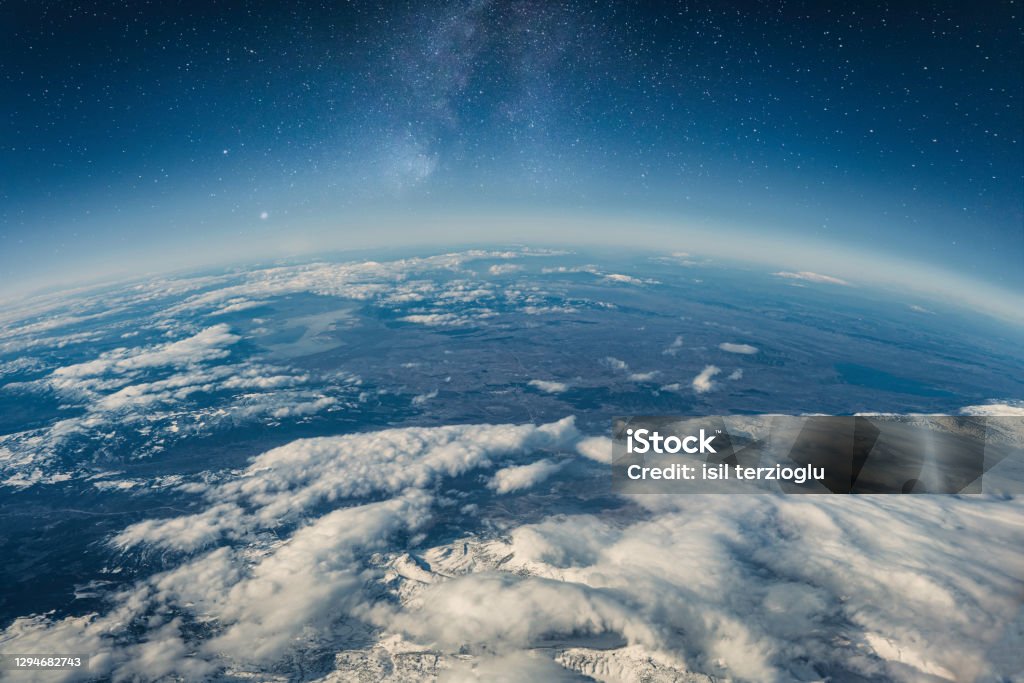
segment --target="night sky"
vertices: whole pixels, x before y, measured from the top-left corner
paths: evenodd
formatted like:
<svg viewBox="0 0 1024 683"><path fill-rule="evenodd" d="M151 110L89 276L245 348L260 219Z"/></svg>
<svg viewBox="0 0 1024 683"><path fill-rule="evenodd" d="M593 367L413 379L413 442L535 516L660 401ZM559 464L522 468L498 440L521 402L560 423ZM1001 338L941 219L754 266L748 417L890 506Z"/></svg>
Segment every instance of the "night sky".
<svg viewBox="0 0 1024 683"><path fill-rule="evenodd" d="M517 225L538 225L555 239L560 219L592 226L594 241L614 241L615 225L657 222L685 247L688 227L756 236L797 252L805 242L884 255L893 262L914 261L1011 291L1024 289L1024 156L1022 152L1022 25L1019 2L763 3L415 2L74 2L7 0L0 5L0 287L12 292L72 274L97 277L133 264L150 269L183 265L189 254L225 258L285 250L440 243L463 237L475 242L517 240Z"/></svg>

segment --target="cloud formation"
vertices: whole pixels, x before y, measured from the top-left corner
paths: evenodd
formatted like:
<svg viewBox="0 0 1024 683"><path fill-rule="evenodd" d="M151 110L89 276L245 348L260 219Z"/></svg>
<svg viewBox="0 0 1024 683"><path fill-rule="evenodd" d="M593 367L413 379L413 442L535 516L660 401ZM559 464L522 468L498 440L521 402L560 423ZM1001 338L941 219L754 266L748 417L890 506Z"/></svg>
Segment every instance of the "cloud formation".
<svg viewBox="0 0 1024 683"><path fill-rule="evenodd" d="M758 354L759 350L757 347L747 344L739 344L726 342L719 344L719 348L724 351L730 353L748 355Z"/></svg>
<svg viewBox="0 0 1024 683"><path fill-rule="evenodd" d="M535 379L528 382L528 386L533 387L541 391L554 394L563 393L569 389L568 385L561 382Z"/></svg>
<svg viewBox="0 0 1024 683"><path fill-rule="evenodd" d="M838 278L809 271L791 272L783 271L772 274L781 278L828 284L847 286L851 286L849 282Z"/></svg>
<svg viewBox="0 0 1024 683"><path fill-rule="evenodd" d="M676 336L674 340L663 350L663 354L673 356L677 355L684 345L683 336Z"/></svg>
<svg viewBox="0 0 1024 683"><path fill-rule="evenodd" d="M705 393L711 390L715 387L715 383L712 378L721 372L720 368L714 365L706 365L702 371L692 380L691 385L696 393Z"/></svg>
<svg viewBox="0 0 1024 683"><path fill-rule="evenodd" d="M529 488L545 480L560 469L562 464L546 459L524 465L507 467L497 471L487 484L499 495Z"/></svg>
<svg viewBox="0 0 1024 683"><path fill-rule="evenodd" d="M1024 664L1019 647L1020 596L1024 591L1022 500L1003 497L631 496L615 514L549 513L530 523L505 519L494 532L429 541L429 526L452 504L440 483L534 453L570 450L602 463L611 459L608 436L581 437L570 419L544 425L472 425L401 429L295 441L256 457L247 469L198 490L207 502L200 512L130 525L112 543L133 553L162 553L167 569L138 580L109 598L109 610L88 616L19 618L0 634L4 651L94 652L94 675L123 679L169 676L200 679L227 666L237 672L283 670L307 649L336 648L338 670L324 680L342 680L354 671L383 672L376 679L515 680L518 675L554 680L573 673L603 680L762 681L879 679L909 682L1007 679ZM474 500L538 489L559 463L550 456L498 470ZM75 680L75 672L57 672L53 680Z"/></svg>

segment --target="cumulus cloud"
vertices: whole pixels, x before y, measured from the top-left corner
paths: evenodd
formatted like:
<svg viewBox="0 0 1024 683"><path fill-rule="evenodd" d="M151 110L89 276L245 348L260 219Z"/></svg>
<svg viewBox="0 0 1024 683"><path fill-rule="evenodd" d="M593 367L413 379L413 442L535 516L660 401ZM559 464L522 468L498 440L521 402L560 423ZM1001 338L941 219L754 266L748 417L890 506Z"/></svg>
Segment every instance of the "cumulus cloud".
<svg viewBox="0 0 1024 683"><path fill-rule="evenodd" d="M705 393L714 388L715 384L712 378L721 372L720 368L714 365L707 365L692 381L691 385L696 393Z"/></svg>
<svg viewBox="0 0 1024 683"><path fill-rule="evenodd" d="M163 675L195 680L240 663L281 672L305 649L339 648L331 683L361 671L377 679L516 680L519 675L556 681L568 671L600 680L763 681L818 680L1010 680L1024 663L1019 646L1024 577L1022 499L1004 497L634 496L618 514L550 514L525 524L503 517L498 533L432 541L441 545L410 547L408 539L428 529L441 501L438 482L527 452L573 448L601 463L611 458L608 437L581 438L569 419L547 425L485 425L402 429L294 442L255 458L250 467L206 488L206 511L127 527L123 547L161 554L166 570L137 581L110 599L108 612L86 616L17 618L0 636L3 651L93 652L94 676L121 679ZM499 495L496 486L479 490L476 496ZM488 508L484 505L463 507L475 515Z"/></svg>
<svg viewBox="0 0 1024 683"><path fill-rule="evenodd" d="M535 379L528 382L528 385L544 392L553 394L562 393L568 390L568 385L561 382Z"/></svg>
<svg viewBox="0 0 1024 683"><path fill-rule="evenodd" d="M631 372L630 367L626 362L614 357L609 356L605 358L603 362L614 371L626 373L628 381L637 382L650 382L660 374L658 370L642 372Z"/></svg>
<svg viewBox="0 0 1024 683"><path fill-rule="evenodd" d="M274 525L298 521L306 511L321 504L382 493L397 493L407 488L426 486L442 477L460 475L477 468L491 465L494 458L528 449L571 448L580 437L571 418L545 425L473 425L446 427L393 429L374 433L304 439L270 450L254 459L251 465L239 476L207 491L207 498L214 504L204 512L161 520L151 520L131 525L114 539L113 544L123 549L142 544L191 551L217 541L215 534L236 539L263 525ZM182 533L187 526L199 530L192 533Z"/></svg>
<svg viewBox="0 0 1024 683"><path fill-rule="evenodd" d="M121 374L135 370L164 366L183 366L226 357L229 353L227 348L239 341L240 337L232 332L227 324L219 324L207 328L188 338L165 344L133 349L118 349L104 354L95 360L55 369L52 374L52 382L59 387L64 380L111 374Z"/></svg>
<svg viewBox="0 0 1024 683"><path fill-rule="evenodd" d="M739 344L726 342L718 345L720 349L727 352L737 354L752 355L759 352L758 348L748 344Z"/></svg>
<svg viewBox="0 0 1024 683"><path fill-rule="evenodd" d="M735 369L728 377L728 379L733 381L737 380L742 379L744 373L743 369Z"/></svg>
<svg viewBox="0 0 1024 683"><path fill-rule="evenodd" d="M628 364L620 359L613 357L609 356L604 359L604 361L607 365L614 370L621 371L625 372L629 370Z"/></svg>
<svg viewBox="0 0 1024 683"><path fill-rule="evenodd" d="M363 600L361 566L356 554L387 546L390 536L400 530L414 530L428 519L430 498L424 493L415 491L392 500L333 511L295 533L288 543L250 568L244 578L233 585L227 594L211 601L220 624L229 626L204 646L209 653L230 653L237 659L262 661L276 659L291 646L296 636L307 630L319 631Z"/></svg>
<svg viewBox="0 0 1024 683"><path fill-rule="evenodd" d="M465 645L499 647L508 651L540 643L549 634L619 634L633 642L655 645L657 640L654 630L629 607L607 592L594 590L584 584L566 583L533 577L524 578L508 573L479 573L426 587L420 595L418 609L394 613L383 605L373 611L373 616L382 626L402 631L414 639L448 650L457 650Z"/></svg>
<svg viewBox="0 0 1024 683"><path fill-rule="evenodd" d="M581 439L576 445L576 449L579 454L585 457L600 463L610 464L612 461L612 442L610 438L602 436L594 436Z"/></svg>
<svg viewBox="0 0 1024 683"><path fill-rule="evenodd" d="M837 285L850 286L849 282L838 278L808 271L792 272L781 271L772 274L776 276L787 279L806 281L817 283L833 284Z"/></svg>
<svg viewBox="0 0 1024 683"><path fill-rule="evenodd" d="M129 526L112 541L115 547L149 552L174 551L186 558L176 567L139 581L115 597L110 612L86 618L71 617L55 620L44 617L18 619L0 635L0 645L7 651L57 652L74 645L94 655L94 673L123 679L152 673L200 678L218 662L270 662L328 632L338 620L365 618L374 598L367 593L367 581L381 576L369 563L374 551L390 549L395 535L409 535L431 520L434 497L429 491L437 480L491 465L496 458L538 450L570 449L580 437L571 418L544 425L468 425L452 427L395 429L382 432L297 441L261 455L244 471L204 490L210 507L198 513L145 521ZM217 624L211 638L186 646L179 623L151 617L184 611ZM530 474L534 480L553 466L543 459ZM137 645L127 645L127 627L142 635ZM282 540L267 546L260 539L270 530ZM359 504L351 501L382 495L385 500ZM200 555L194 552L225 541L230 543ZM509 468L505 475L514 487L517 477Z"/></svg>
<svg viewBox="0 0 1024 683"><path fill-rule="evenodd" d="M987 653L1001 649L1020 612L1020 592L1024 587L1024 560L1015 549L1024 537L1013 520L1022 513L1021 501L943 497L831 499L793 496L752 496L739 500L649 496L637 501L652 509L652 518L622 526L609 519L586 515L561 517L513 529L509 541L488 547L490 555L512 554L503 569L586 588L581 594L568 589L537 604L530 581L491 584L490 606L516 600L514 629L498 623L463 603L452 604L444 586L434 587L420 612L417 608L392 621L420 640L447 644L477 642L462 626L439 623L439 605L471 622L475 630L521 645L538 645L544 623L556 631L592 634L604 629L618 633L629 646L640 646L655 678L690 675L693 670L741 681L783 681L814 677L803 661L834 678L872 678L903 681L997 679L1023 662L1019 654L1005 662ZM630 647L609 651L576 646L558 659L582 673L611 656L630 659ZM578 614L584 604L591 621L569 624L549 614L550 605L557 605L568 615ZM471 595L478 587L452 581ZM622 661L631 675L637 675L635 663ZM626 603L631 609L621 615L615 607ZM596 603L596 595L612 603Z"/></svg>
<svg viewBox="0 0 1024 683"><path fill-rule="evenodd" d="M504 468L497 471L488 483L488 486L499 494L504 494L529 488L545 480L560 469L563 464L548 460L541 460L529 464Z"/></svg>

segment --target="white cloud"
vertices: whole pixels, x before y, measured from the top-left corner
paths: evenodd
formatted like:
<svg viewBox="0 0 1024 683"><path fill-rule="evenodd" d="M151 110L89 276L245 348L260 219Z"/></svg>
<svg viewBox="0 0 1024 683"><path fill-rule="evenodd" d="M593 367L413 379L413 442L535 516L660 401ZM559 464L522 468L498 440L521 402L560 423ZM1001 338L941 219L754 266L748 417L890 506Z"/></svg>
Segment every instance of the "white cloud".
<svg viewBox="0 0 1024 683"><path fill-rule="evenodd" d="M541 460L525 465L507 467L497 471L487 485L499 494L504 494L524 489L529 488L545 480L560 469L563 464L548 460Z"/></svg>
<svg viewBox="0 0 1024 683"><path fill-rule="evenodd" d="M673 356L677 355L684 345L683 336L676 336L674 340L663 350L663 354Z"/></svg>
<svg viewBox="0 0 1024 683"><path fill-rule="evenodd" d="M849 282L838 278L808 271L792 272L784 271L773 273L776 277L820 283L850 286Z"/></svg>
<svg viewBox="0 0 1024 683"><path fill-rule="evenodd" d="M735 381L743 378L744 373L743 369L735 369L728 377L727 379Z"/></svg>
<svg viewBox="0 0 1024 683"><path fill-rule="evenodd" d="M554 681L570 671L599 680L782 681L820 678L888 680L1010 680L1024 663L1019 646L1024 561L1019 552L1024 499L1002 497L632 496L627 514L552 514L530 523L517 523L504 512L493 531L428 546L411 546L409 539L429 530L435 510L460 505L466 514L485 515L492 489L479 488L472 504L435 498L439 482L514 455L570 448L601 462L611 458L608 437L579 438L569 419L547 425L486 425L404 429L298 441L256 457L249 468L207 488L208 507L202 512L126 528L142 552L184 551L236 539L201 555L163 553L160 561L173 567L108 596L109 611L87 617L21 617L0 633L3 651L92 652L96 676L124 680L157 674L196 680L227 669L293 675L288 666L306 650L336 649L338 669L322 680L338 682L362 673L377 680L437 678L458 681L517 679L518 674ZM200 636L182 624L204 623Z"/></svg>
<svg viewBox="0 0 1024 683"><path fill-rule="evenodd" d="M650 382L660 374L660 371L654 370L656 371L640 372L636 372L628 374L628 380L636 382Z"/></svg>
<svg viewBox="0 0 1024 683"><path fill-rule="evenodd" d="M562 582L532 577L522 578L510 573L483 573L461 577L423 588L416 609L396 612L384 606L377 607L372 613L377 623L390 629L396 629L419 641L451 651L457 650L464 645L498 647L506 651L520 649L539 642L548 634L619 634L631 641L656 646L657 640L654 630L627 605L617 600L611 593L592 589L583 584Z"/></svg>
<svg viewBox="0 0 1024 683"><path fill-rule="evenodd" d="M739 344L726 342L719 344L719 348L724 351L731 353L750 355L760 352L758 348L748 344Z"/></svg>
<svg viewBox="0 0 1024 683"><path fill-rule="evenodd" d="M565 392L569 388L567 384L560 382L536 379L528 382L528 385L544 392L555 394Z"/></svg>
<svg viewBox="0 0 1024 683"><path fill-rule="evenodd" d="M262 661L277 659L294 644L295 637L306 631L322 631L341 614L363 602L361 568L357 556L375 548L386 548L391 535L400 530L415 530L428 519L430 498L422 492L415 492L388 501L335 510L296 532L286 544L254 565L243 579L233 585L227 593L211 602L219 622L227 627L203 647L207 653L230 653L235 659Z"/></svg>
<svg viewBox="0 0 1024 683"><path fill-rule="evenodd" d="M610 464L612 461L612 442L610 438L602 436L594 436L582 439L577 443L576 448L577 452L590 459L600 463Z"/></svg>
<svg viewBox="0 0 1024 683"><path fill-rule="evenodd" d="M299 520L305 510L317 505L383 492L396 493L410 487L422 487L444 476L455 476L492 463L492 458L532 448L568 448L575 444L579 436L570 417L547 425L496 425L393 429L372 433L299 440L259 455L241 476L211 489L206 495L214 505L202 513L161 520L151 520L130 526L114 539L114 545L124 548L145 544L186 550L202 547L215 541L213 531L229 537L239 537L262 524L273 525ZM182 529L191 525L203 533L183 534Z"/></svg>
<svg viewBox="0 0 1024 683"><path fill-rule="evenodd" d="M629 275L612 273L604 276L604 280L611 282L638 285L643 285L646 281Z"/></svg>
<svg viewBox="0 0 1024 683"><path fill-rule="evenodd" d="M604 363L614 371L627 373L627 380L634 382L647 382L651 381L661 373L657 370L644 372L630 372L630 367L625 361L609 356L604 359Z"/></svg>
<svg viewBox="0 0 1024 683"><path fill-rule="evenodd" d="M185 366L226 357L229 353L228 347L239 341L240 337L232 332L227 324L219 324L205 329L190 337L166 344L132 349L119 349L103 354L96 360L59 368L53 371L51 381L58 386L64 381L110 374L121 374L137 370L165 366Z"/></svg>
<svg viewBox="0 0 1024 683"><path fill-rule="evenodd" d="M402 321L430 326L463 326L469 324L470 321L466 317L451 313L434 313L430 314L414 314L405 316L401 318Z"/></svg>
<svg viewBox="0 0 1024 683"><path fill-rule="evenodd" d="M1024 401L1004 401L977 405L973 405L965 407L960 410L960 414L975 416L989 416L998 417L1002 416L1013 417L1024 417Z"/></svg>
<svg viewBox="0 0 1024 683"><path fill-rule="evenodd" d="M56 454L73 439L88 439L93 456L122 452L137 435L146 435L143 444L131 446L132 458L155 456L175 440L198 437L219 427L254 421L301 420L357 403L360 390L359 378L337 371L314 376L309 372L253 361L223 362L215 340L231 343L235 335L211 334L207 331L178 342L127 349L102 355L99 359L62 368L39 380L21 385L25 391L56 392L66 404L80 408L82 414L53 422L44 428L0 436L0 452L6 450L12 456L0 459L0 485L19 486L54 483L72 475L52 469L61 461ZM91 461L85 458L73 464L85 477L90 473ZM181 348L201 349L189 364L181 355ZM201 407L193 397L201 394L205 396ZM139 379L155 375L163 378L147 381ZM315 382L323 391L308 388ZM152 365L159 357L164 365Z"/></svg>
<svg viewBox="0 0 1024 683"><path fill-rule="evenodd" d="M555 518L513 529L510 540L486 545L487 555L512 557L501 569L510 574L527 574L585 589L582 594L569 589L538 600L547 583L527 580L491 583L487 605L510 605L517 624L511 627L470 607L477 586L459 580L424 590L424 602L392 621L415 638L431 643L476 642L478 637L436 618L443 610L472 623L475 630L520 646L538 646L545 623L555 632L595 633L605 629L620 634L629 646L621 649L574 647L557 660L583 673L620 656L627 675L638 675L633 651L652 664L656 679L671 680L697 670L739 681L796 680L807 677L801 661L828 669L833 677L915 681L938 675L943 680L997 679L1024 661L1019 653L1003 661L986 653L1001 646L1020 611L1019 593L1024 587L1024 559L1015 551L1022 532L1014 522L1024 510L1022 501L936 497L843 498L752 496L745 499L637 496L637 502L651 509L651 518L621 526L615 520L587 515ZM592 620L570 625L550 614L551 608L577 615L584 604ZM632 605L619 620L614 604ZM467 590L466 602L450 603L460 590ZM598 605L591 601L598 595L616 602Z"/></svg>
<svg viewBox="0 0 1024 683"><path fill-rule="evenodd" d="M609 356L604 359L605 363L614 370L619 371L626 372L630 369L627 363L619 359Z"/></svg>
<svg viewBox="0 0 1024 683"><path fill-rule="evenodd" d="M496 264L489 267L488 272L492 275L498 276L518 272L522 270L522 266L517 264Z"/></svg>
<svg viewBox="0 0 1024 683"><path fill-rule="evenodd" d="M429 392L422 394L414 396L412 400L412 404L416 406L420 406L425 404L429 401L437 397L439 393L437 389L436 389Z"/></svg>
<svg viewBox="0 0 1024 683"><path fill-rule="evenodd" d="M132 524L113 540L121 549L170 550L185 554L228 540L235 543L198 556L186 554L179 566L139 581L115 597L107 614L59 619L36 617L18 619L0 635L0 645L7 651L59 652L63 646L93 654L94 674L120 678L147 675L140 667L188 678L201 678L218 663L270 662L329 633L334 623L366 616L377 590L371 582L383 577L369 564L374 552L393 548L395 534L409 535L430 520L433 495L428 492L437 480L491 465L495 457L569 448L580 438L571 418L545 425L477 425L405 429L298 441L260 455L245 471L205 490L211 506L199 513ZM217 625L212 638L185 646L178 622L160 616L184 611ZM379 502L351 504L351 500L381 493L393 495ZM127 644L129 628L142 635L137 645ZM348 506L323 512L325 502ZM266 544L267 530L282 539Z"/></svg>
<svg viewBox="0 0 1024 683"><path fill-rule="evenodd" d="M692 381L692 386L696 393L705 393L714 388L715 384L712 379L722 371L717 366L711 365L707 365Z"/></svg>

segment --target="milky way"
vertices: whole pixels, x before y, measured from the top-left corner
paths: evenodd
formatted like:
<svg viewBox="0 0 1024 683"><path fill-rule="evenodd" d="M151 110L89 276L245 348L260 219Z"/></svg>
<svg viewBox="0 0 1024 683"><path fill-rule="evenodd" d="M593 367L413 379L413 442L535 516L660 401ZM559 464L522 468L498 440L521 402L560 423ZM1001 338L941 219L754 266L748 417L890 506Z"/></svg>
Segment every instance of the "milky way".
<svg viewBox="0 0 1024 683"><path fill-rule="evenodd" d="M734 7L721 3L604 4L474 0L443 3L82 3L73 6L14 1L1 8L0 84L9 112L0 128L0 277L13 282L69 266L88 273L80 257L139 260L158 268L171 247L231 251L234 243L295 242L315 249L326 230L344 247L356 226L374 226L383 213L414 232L421 217L464 211L484 216L554 210L579 217L658 214L671 225L738 225L753 232L877 249L951 269L1002 287L1022 286L1021 38L1019 8L1013 3L925 3L909 8L853 4L838 8L812 3ZM479 237L509 240L516 235L492 227ZM385 246L401 240L382 228L377 242ZM422 242L439 236L421 227Z"/></svg>

